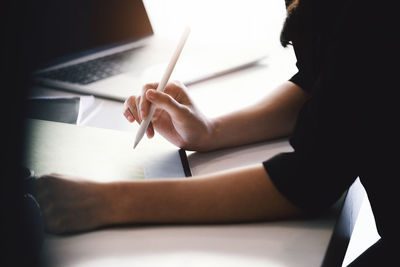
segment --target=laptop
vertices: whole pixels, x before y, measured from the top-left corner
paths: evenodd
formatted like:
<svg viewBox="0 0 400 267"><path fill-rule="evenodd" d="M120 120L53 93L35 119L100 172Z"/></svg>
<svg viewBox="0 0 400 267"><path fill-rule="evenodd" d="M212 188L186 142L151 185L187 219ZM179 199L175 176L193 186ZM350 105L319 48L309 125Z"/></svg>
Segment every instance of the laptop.
<svg viewBox="0 0 400 267"><path fill-rule="evenodd" d="M140 93L143 84L156 81L161 78L164 64L168 62L176 44L170 41L161 40L155 36L151 23L142 0L42 0L36 2L33 32L36 43L39 66L33 75L35 84L63 90L121 101L132 95ZM194 72L198 77L181 78L186 85L228 72L225 67L215 70L217 64L210 62L214 69L204 65L202 70ZM257 62L260 57L235 64L233 70ZM191 68L181 66L181 69L187 70Z"/></svg>
<svg viewBox="0 0 400 267"><path fill-rule="evenodd" d="M46 86L80 93L94 95L119 100L125 100L127 96L137 93L137 89L143 85L142 80L138 78L147 67L165 61L165 57L159 56L162 46L156 44L152 27L144 5L141 0L120 0L116 1L104 0L43 0L37 2L34 23L34 37L37 43L39 68L33 74L35 83Z"/></svg>

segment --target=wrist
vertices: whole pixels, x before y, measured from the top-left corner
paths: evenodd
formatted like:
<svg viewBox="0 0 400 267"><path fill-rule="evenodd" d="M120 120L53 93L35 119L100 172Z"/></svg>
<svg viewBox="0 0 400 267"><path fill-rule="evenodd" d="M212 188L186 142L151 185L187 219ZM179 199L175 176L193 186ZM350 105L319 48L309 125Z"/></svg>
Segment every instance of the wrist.
<svg viewBox="0 0 400 267"><path fill-rule="evenodd" d="M218 118L214 118L212 119L206 119L205 122L205 134L204 134L202 139L199 143L199 145L197 151L204 152L211 151L217 149L219 145L218 137L219 127L220 123Z"/></svg>

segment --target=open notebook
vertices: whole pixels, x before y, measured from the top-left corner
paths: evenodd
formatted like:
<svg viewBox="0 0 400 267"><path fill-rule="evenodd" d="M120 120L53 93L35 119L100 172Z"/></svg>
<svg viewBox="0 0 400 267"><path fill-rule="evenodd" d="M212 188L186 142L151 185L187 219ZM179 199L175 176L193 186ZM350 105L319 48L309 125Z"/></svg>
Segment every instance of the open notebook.
<svg viewBox="0 0 400 267"><path fill-rule="evenodd" d="M134 135L132 133L56 122L28 119L26 124L25 151L23 165L33 170L36 176L51 173L59 173L101 182L129 180L152 178L182 177L190 176L190 172L187 168L187 161L186 154L164 140L160 139L144 143L133 150Z"/></svg>

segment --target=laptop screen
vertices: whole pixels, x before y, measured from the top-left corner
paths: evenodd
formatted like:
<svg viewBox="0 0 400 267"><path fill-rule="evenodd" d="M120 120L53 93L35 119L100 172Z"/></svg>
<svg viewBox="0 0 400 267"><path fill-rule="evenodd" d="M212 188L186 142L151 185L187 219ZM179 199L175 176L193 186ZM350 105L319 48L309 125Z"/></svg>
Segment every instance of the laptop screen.
<svg viewBox="0 0 400 267"><path fill-rule="evenodd" d="M141 0L39 0L35 2L32 34L37 52L36 56L40 67L55 63L59 61L61 56L64 59L80 53L102 47L134 41L153 34L152 28L144 6Z"/></svg>

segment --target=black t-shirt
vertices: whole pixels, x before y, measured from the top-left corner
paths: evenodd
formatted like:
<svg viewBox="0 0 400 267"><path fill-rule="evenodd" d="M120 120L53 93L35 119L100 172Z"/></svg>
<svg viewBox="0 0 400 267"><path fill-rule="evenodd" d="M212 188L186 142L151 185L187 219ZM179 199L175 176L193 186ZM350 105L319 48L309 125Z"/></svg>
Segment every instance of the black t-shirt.
<svg viewBox="0 0 400 267"><path fill-rule="evenodd" d="M297 35L292 41L297 59L298 72L290 80L309 93L310 97L300 111L294 131L289 140L295 152L280 154L263 163L267 171L278 190L291 202L306 212L313 213L323 210L333 204L354 181L358 176L365 188L374 214L379 234L387 240L395 240L398 236L397 215L400 191L398 187L400 159L398 155L399 147L398 120L400 102L396 94L400 87L397 82L399 56L394 39L398 32L392 7L381 2L352 0L332 1L309 0L301 1L296 13L304 1L304 14L297 21Z"/></svg>

